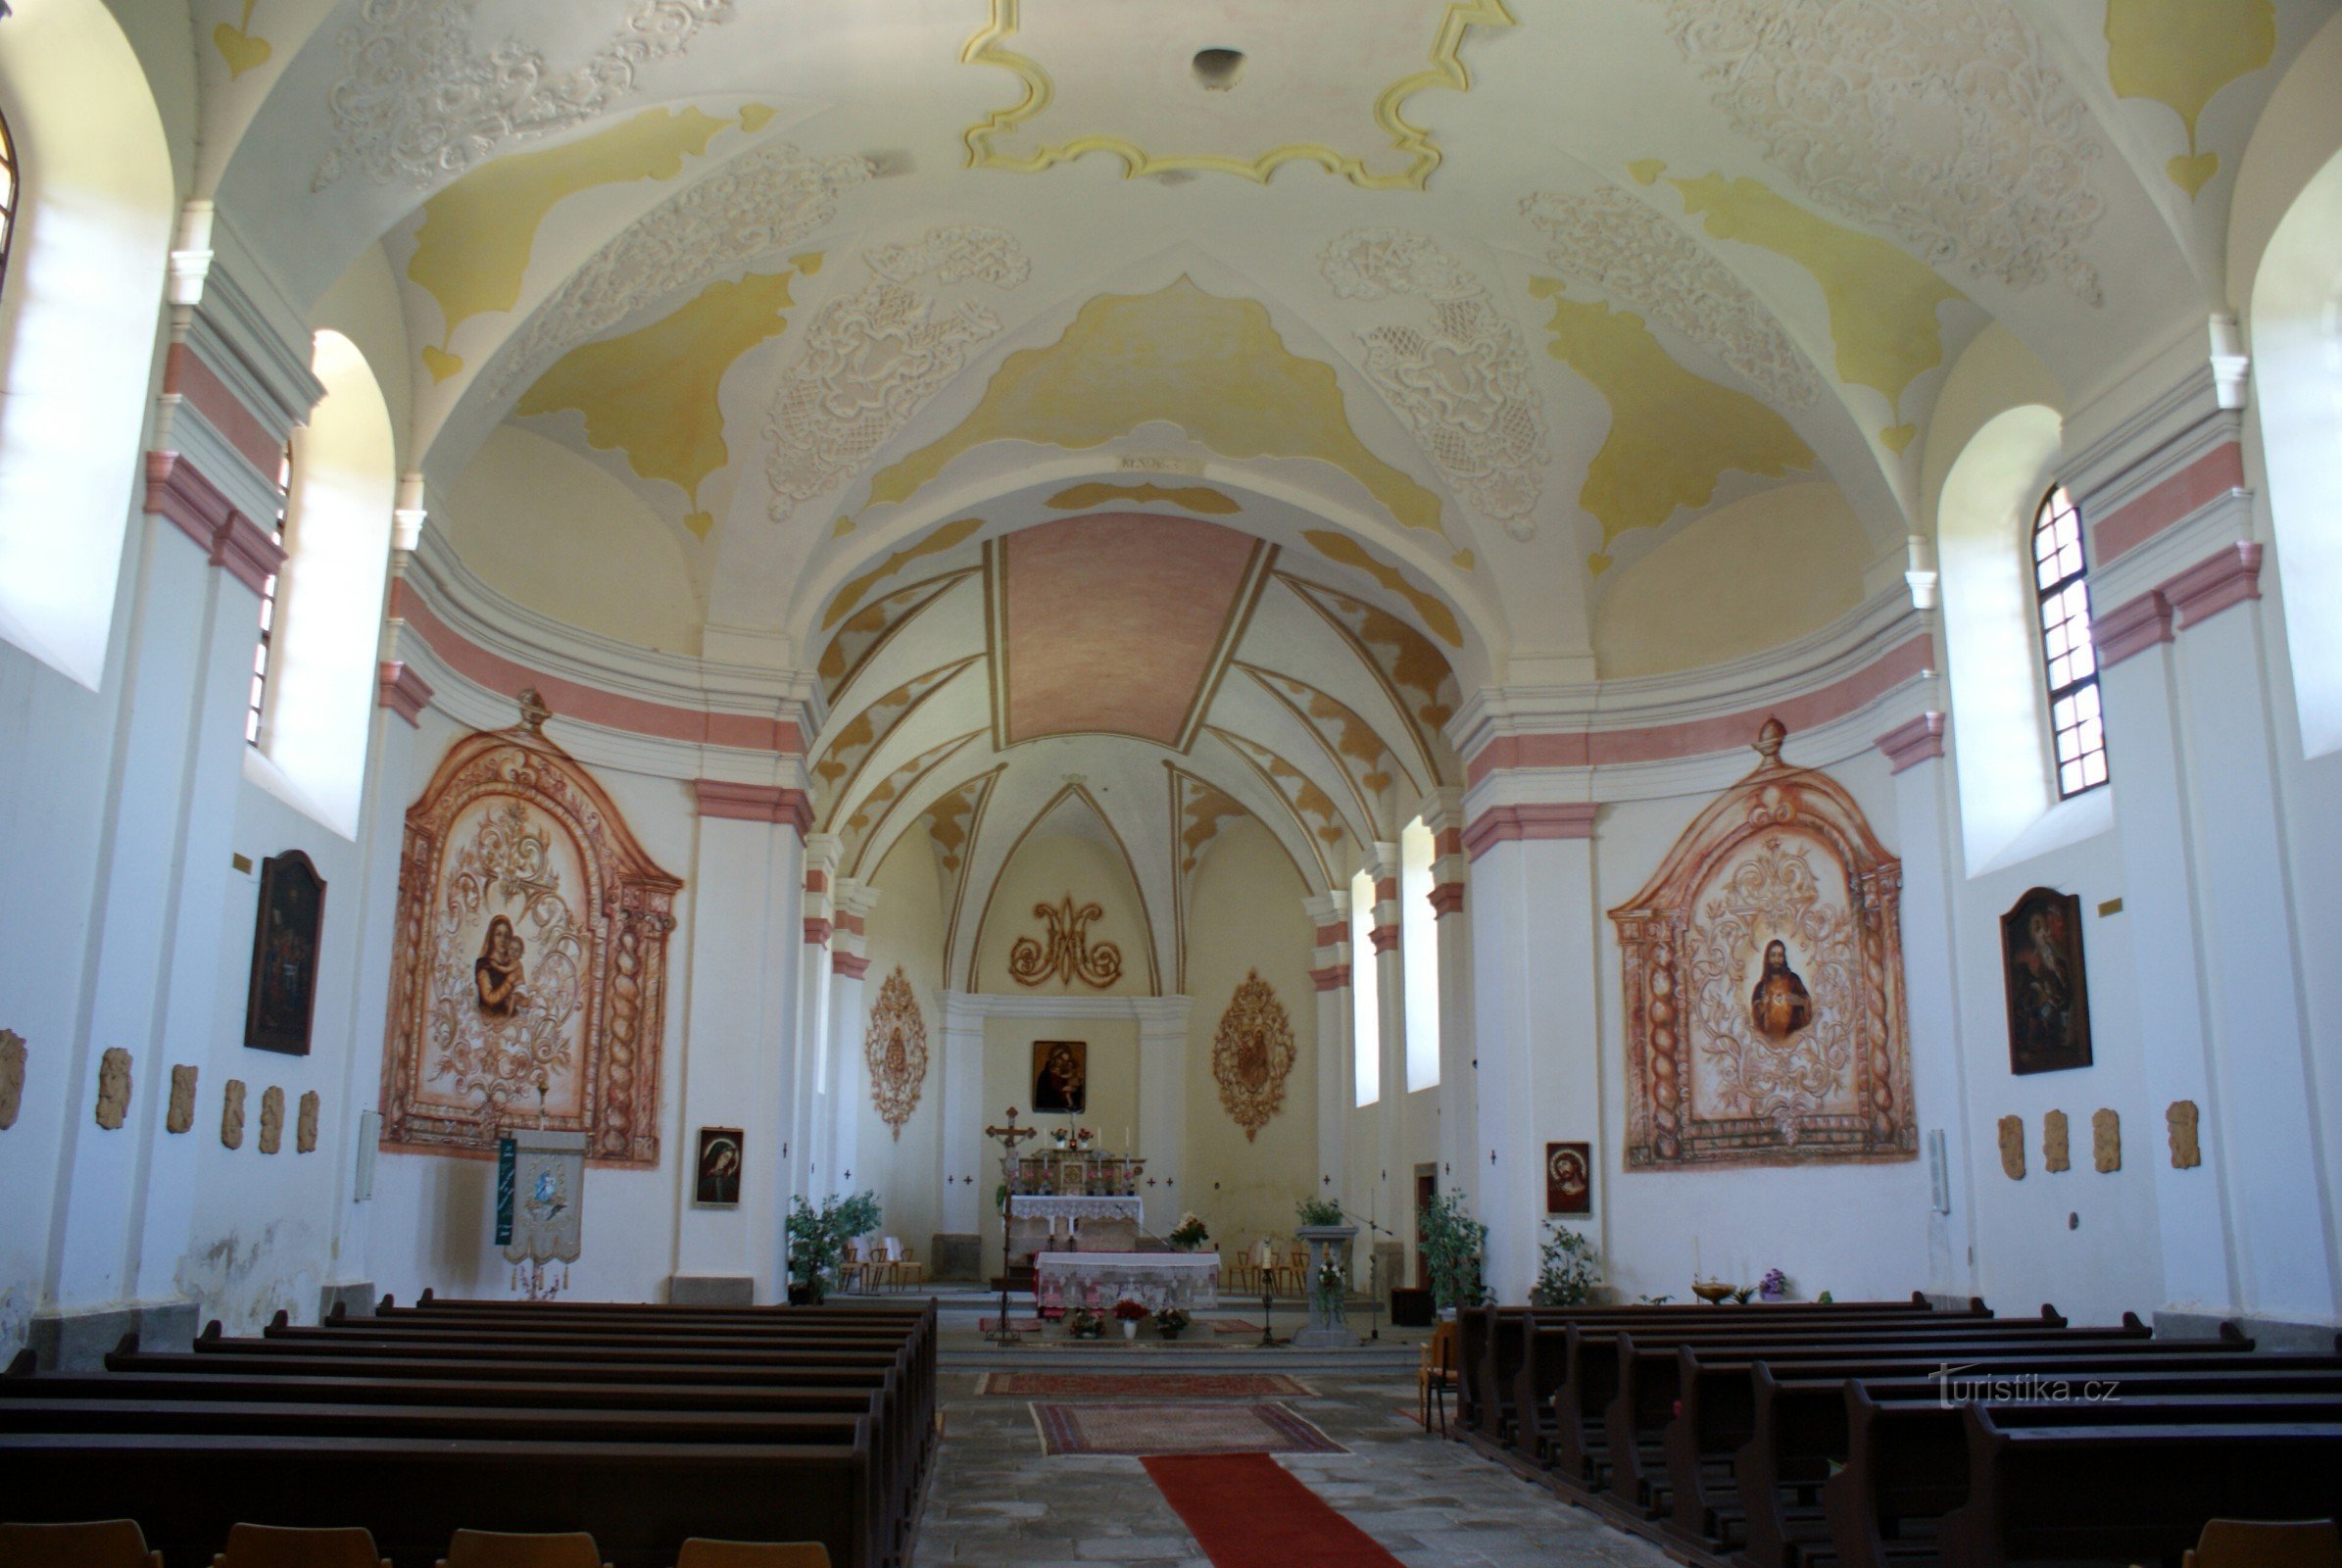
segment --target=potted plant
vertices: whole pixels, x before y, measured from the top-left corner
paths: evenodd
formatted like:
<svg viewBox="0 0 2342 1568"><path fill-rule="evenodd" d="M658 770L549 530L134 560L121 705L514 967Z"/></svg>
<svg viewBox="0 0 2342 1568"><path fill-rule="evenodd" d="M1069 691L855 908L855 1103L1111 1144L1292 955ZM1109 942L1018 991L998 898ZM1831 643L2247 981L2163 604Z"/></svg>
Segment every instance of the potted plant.
<svg viewBox="0 0 2342 1568"><path fill-rule="evenodd" d="M1165 1239L1176 1250L1184 1252L1195 1251L1210 1239L1204 1222L1193 1212L1186 1212L1168 1232Z"/></svg>
<svg viewBox="0 0 2342 1568"><path fill-rule="evenodd" d="M1329 1198L1310 1198L1299 1201L1296 1210L1299 1227L1306 1229L1325 1229L1344 1226L1345 1218L1341 1203Z"/></svg>
<svg viewBox="0 0 2342 1568"><path fill-rule="evenodd" d="M1112 1309L1112 1317L1121 1324L1123 1336L1127 1341L1135 1338L1139 1324L1150 1315L1149 1310L1138 1301L1125 1298L1117 1302Z"/></svg>
<svg viewBox="0 0 2342 1568"><path fill-rule="evenodd" d="M1069 1338L1095 1340L1102 1338L1105 1320L1102 1315L1087 1306L1081 1306L1070 1309L1065 1318Z"/></svg>
<svg viewBox="0 0 2342 1568"><path fill-rule="evenodd" d="M1775 1267L1768 1270L1761 1280L1758 1294L1760 1299L1767 1301L1781 1301L1787 1298L1789 1281L1781 1269Z"/></svg>
<svg viewBox="0 0 2342 1568"><path fill-rule="evenodd" d="M1589 1238L1548 1220L1548 1232L1541 1246L1539 1273L1529 1298L1533 1305L1547 1307L1586 1305L1601 1283L1598 1252Z"/></svg>
<svg viewBox="0 0 2342 1568"><path fill-rule="evenodd" d="M1488 1232L1486 1224L1471 1219L1461 1194L1436 1196L1421 1211L1419 1218L1422 1250L1429 1268L1435 1304L1443 1318L1452 1318L1461 1305L1482 1305L1489 1297L1482 1279L1482 1263Z"/></svg>
<svg viewBox="0 0 2342 1568"><path fill-rule="evenodd" d="M874 1193L866 1191L849 1197L825 1196L817 1208L801 1195L795 1198L784 1225L791 1279L789 1298L791 1304L819 1304L835 1279L847 1241L879 1229L883 1213Z"/></svg>
<svg viewBox="0 0 2342 1568"><path fill-rule="evenodd" d="M1166 1341L1175 1341L1191 1322L1190 1314L1175 1306L1162 1308L1154 1314L1154 1320L1159 1336Z"/></svg>

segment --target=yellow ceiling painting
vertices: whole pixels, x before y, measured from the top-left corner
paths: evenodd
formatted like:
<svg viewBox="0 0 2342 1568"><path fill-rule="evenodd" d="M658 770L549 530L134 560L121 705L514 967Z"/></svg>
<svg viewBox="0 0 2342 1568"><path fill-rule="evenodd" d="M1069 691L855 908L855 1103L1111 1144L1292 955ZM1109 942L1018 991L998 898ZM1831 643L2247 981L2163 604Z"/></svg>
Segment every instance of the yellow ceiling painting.
<svg viewBox="0 0 2342 1568"><path fill-rule="evenodd" d="M2165 173L2193 200L2220 168L2219 153L2198 149L2198 122L2203 112L2220 88L2270 64L2277 44L2275 0L2108 0L2105 24L2111 84L2120 96L2162 102L2179 115L2186 132L2187 152L2169 160Z"/></svg>
<svg viewBox="0 0 2342 1568"><path fill-rule="evenodd" d="M1628 530L1661 525L1680 509L1705 506L1725 473L1737 470L1772 478L1816 466L1816 457L1784 417L1754 397L1701 377L1678 364L1637 315L1565 297L1560 279L1537 278L1530 283L1533 296L1552 299L1548 353L1590 382L1609 403L1613 418L1606 439L1589 466L1579 502L1602 526L1604 547ZM1597 576L1612 563L1607 551L1590 556L1588 565Z"/></svg>
<svg viewBox="0 0 2342 1568"><path fill-rule="evenodd" d="M1036 172L1098 151L1121 160L1125 177L1217 172L1264 183L1286 164L1312 163L1365 189L1423 189L1443 156L1431 133L1402 116L1408 98L1431 87L1469 92L1472 79L1459 55L1469 30L1517 24L1501 0L1347 0L1341 19L1343 52L1366 58L1330 92L1316 68L1330 51L1328 13L1309 6L1258 7L1198 33L1194 24L1210 7L1097 7L1088 0L992 0L992 18L963 45L961 62L1005 70L1023 85L1023 97L964 130L968 167Z"/></svg>
<svg viewBox="0 0 2342 1568"><path fill-rule="evenodd" d="M1334 800L1303 771L1267 747L1235 733L1210 726L1206 730L1235 752L1289 808L1302 827L1318 859L1327 885L1335 880L1335 870L1326 851L1347 840L1355 841L1355 836Z"/></svg>
<svg viewBox="0 0 2342 1568"><path fill-rule="evenodd" d="M1208 515L1232 515L1243 512L1240 504L1222 492L1206 486L1164 487L1150 483L1121 484L1098 481L1076 485L1050 496L1045 505L1058 511L1093 511L1118 501L1139 504L1159 503L1176 506L1188 511Z"/></svg>
<svg viewBox="0 0 2342 1568"><path fill-rule="evenodd" d="M843 584L825 612L822 624L825 631L854 611L876 585L916 561L945 553L960 544L984 526L983 518L962 518L937 528L917 543L894 552L873 568Z"/></svg>
<svg viewBox="0 0 2342 1568"><path fill-rule="evenodd" d="M1246 664L1244 671L1302 722L1352 785L1362 817L1379 832L1395 831L1398 823L1391 808L1392 786L1403 782L1411 794L1420 794L1421 786L1395 758L1378 729L1345 704L1317 687L1288 675Z"/></svg>
<svg viewBox="0 0 2342 1568"><path fill-rule="evenodd" d="M252 30L255 0L242 0L239 21L233 24L223 22L216 25L212 35L215 48L228 67L231 80L241 77L245 73L266 64L273 55L273 44Z"/></svg>
<svg viewBox="0 0 2342 1568"><path fill-rule="evenodd" d="M692 510L684 523L696 536L707 538L714 518L700 508L699 487L731 461L718 395L723 376L745 353L785 331L793 279L818 270L820 256L807 253L780 270L712 283L675 312L635 331L579 346L554 365L521 398L513 413L522 417L572 410L583 416L587 441L599 451L621 450L638 477L672 482L686 493Z"/></svg>
<svg viewBox="0 0 2342 1568"><path fill-rule="evenodd" d="M833 708L879 648L917 613L949 588L974 574L970 569L913 583L876 600L848 617L822 652L815 672L823 687L825 699Z"/></svg>
<svg viewBox="0 0 2342 1568"><path fill-rule="evenodd" d="M478 166L427 200L406 275L438 303L444 319L439 344L424 346L420 356L436 380L445 380L463 369L464 360L450 351L456 331L474 316L514 310L540 227L556 204L595 186L678 176L688 156L704 156L716 133L735 123L752 132L770 121L772 110L752 104L734 121L712 117L697 109L649 109L604 130L553 148L508 155Z"/></svg>
<svg viewBox="0 0 2342 1568"><path fill-rule="evenodd" d="M1216 786L1183 770L1166 760L1164 766L1169 770L1174 798L1174 829L1181 852L1178 869L1184 874L1191 874L1197 868L1202 851L1217 834L1222 820L1246 814L1244 807Z"/></svg>
<svg viewBox="0 0 2342 1568"><path fill-rule="evenodd" d="M973 657L917 675L875 700L828 739L811 770L815 808L823 817L825 829L833 823L851 783L877 749L934 693L974 661Z"/></svg>
<svg viewBox="0 0 2342 1568"><path fill-rule="evenodd" d="M1350 536L1333 529L1303 530L1303 538L1330 561L1362 570L1383 586L1407 601L1439 639L1455 648L1462 648L1461 625L1448 606L1436 596L1416 586L1398 567L1380 560Z"/></svg>
<svg viewBox="0 0 2342 1568"><path fill-rule="evenodd" d="M1823 219L1776 194L1758 180L1709 175L1669 180L1682 195L1687 216L1703 216L1708 235L1761 247L1796 263L1814 278L1825 298L1840 380L1876 390L1888 402L1890 424L1878 432L1879 442L1900 455L1918 433L1917 423L1903 421L1902 395L1918 376L1943 363L1944 353L1938 308L1967 298L1927 266L1889 242ZM1647 185L1657 177L1660 166L1646 162L1630 167L1635 177Z"/></svg>
<svg viewBox="0 0 2342 1568"><path fill-rule="evenodd" d="M1441 534L1440 503L1434 493L1372 454L1352 431L1333 367L1289 352L1263 304L1208 294L1185 275L1156 293L1143 296L1100 294L1086 302L1057 342L1010 355L992 378L978 407L951 433L883 470L871 481L871 505L900 504L939 476L951 460L991 441L1014 440L1074 450L1093 450L1150 421L1170 421L1225 459L1307 458L1347 471L1404 526Z"/></svg>
<svg viewBox="0 0 2342 1568"><path fill-rule="evenodd" d="M1425 740L1442 735L1444 724L1453 716L1458 693L1451 667L1427 637L1407 623L1378 607L1335 590L1280 573L1287 586L1343 633L1391 689L1395 703L1411 714Z"/></svg>
<svg viewBox="0 0 2342 1568"><path fill-rule="evenodd" d="M873 842L874 831L889 817L907 790L983 732L973 731L942 742L897 768L863 797L837 832L841 842L840 861L850 875L860 875L862 860Z"/></svg>

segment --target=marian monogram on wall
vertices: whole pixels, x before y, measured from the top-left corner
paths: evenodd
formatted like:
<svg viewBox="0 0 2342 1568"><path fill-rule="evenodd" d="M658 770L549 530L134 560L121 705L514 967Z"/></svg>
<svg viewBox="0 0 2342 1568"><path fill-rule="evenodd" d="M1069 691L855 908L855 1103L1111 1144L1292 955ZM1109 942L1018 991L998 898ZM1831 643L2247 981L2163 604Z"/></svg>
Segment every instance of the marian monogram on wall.
<svg viewBox="0 0 2342 1568"><path fill-rule="evenodd" d="M633 838L615 808L585 770L541 733L544 709L525 692L522 725L458 742L407 816L382 1093L382 1146L409 1151L491 1156L500 1126L523 1124L587 1135L586 1152L598 1164L656 1166L666 948L678 880L658 867Z"/></svg>
<svg viewBox="0 0 2342 1568"><path fill-rule="evenodd" d="M1225 1109L1245 1132L1248 1143L1283 1107L1287 1085L1297 1055L1289 1015L1269 985L1253 971L1238 987L1216 1034L1210 1066Z"/></svg>
<svg viewBox="0 0 2342 1568"><path fill-rule="evenodd" d="M1609 912L1620 934L1628 1013L1629 1167L1916 1157L1899 933L1900 864L1879 845L1851 797L1827 775L1781 762L1781 725L1769 719L1757 743L1761 765L1700 814L1636 899Z"/></svg>
<svg viewBox="0 0 2342 1568"><path fill-rule="evenodd" d="M1019 936L1012 945L1007 965L1010 977L1025 986L1039 986L1053 980L1066 985L1078 980L1100 989L1111 985L1122 977L1122 957L1117 944L1089 941L1087 926L1103 915L1102 906L1093 902L1077 906L1070 893L1058 906L1036 905L1033 911L1045 924L1043 937Z"/></svg>
<svg viewBox="0 0 2342 1568"><path fill-rule="evenodd" d="M902 965L898 965L881 987L869 1018L865 1039L865 1058L870 1077L873 1105L899 1141L903 1127L917 1107L928 1066L929 1053L922 1015Z"/></svg>

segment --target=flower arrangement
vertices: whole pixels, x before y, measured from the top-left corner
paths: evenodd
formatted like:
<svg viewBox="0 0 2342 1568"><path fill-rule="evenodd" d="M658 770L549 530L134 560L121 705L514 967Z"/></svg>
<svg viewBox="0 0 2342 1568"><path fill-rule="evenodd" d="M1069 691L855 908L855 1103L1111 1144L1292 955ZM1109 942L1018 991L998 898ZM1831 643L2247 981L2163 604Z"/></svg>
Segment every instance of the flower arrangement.
<svg viewBox="0 0 2342 1568"><path fill-rule="evenodd" d="M1173 1306L1164 1308L1154 1313L1154 1322L1160 1336L1166 1340L1175 1340L1191 1323L1190 1315L1180 1308Z"/></svg>
<svg viewBox="0 0 2342 1568"><path fill-rule="evenodd" d="M1321 1315L1330 1320L1340 1316L1347 1295L1349 1281L1346 1270L1330 1256L1317 1271L1313 1293Z"/></svg>
<svg viewBox="0 0 2342 1568"><path fill-rule="evenodd" d="M1789 1282L1784 1272L1777 1267L1768 1270L1760 1282L1758 1293L1761 1299L1775 1301L1786 1299Z"/></svg>
<svg viewBox="0 0 2342 1568"><path fill-rule="evenodd" d="M1134 1299L1125 1298L1117 1302L1111 1310L1111 1314L1117 1321L1133 1323L1144 1320L1150 1315L1149 1309Z"/></svg>
<svg viewBox="0 0 2342 1568"><path fill-rule="evenodd" d="M1166 1240L1174 1247L1184 1251L1196 1250L1211 1238L1203 1221L1192 1211L1183 1214L1178 1222L1167 1233Z"/></svg>
<svg viewBox="0 0 2342 1568"><path fill-rule="evenodd" d="M1103 1335L1106 1320L1102 1315L1085 1305L1069 1310L1065 1320L1069 1337L1077 1339L1100 1339Z"/></svg>

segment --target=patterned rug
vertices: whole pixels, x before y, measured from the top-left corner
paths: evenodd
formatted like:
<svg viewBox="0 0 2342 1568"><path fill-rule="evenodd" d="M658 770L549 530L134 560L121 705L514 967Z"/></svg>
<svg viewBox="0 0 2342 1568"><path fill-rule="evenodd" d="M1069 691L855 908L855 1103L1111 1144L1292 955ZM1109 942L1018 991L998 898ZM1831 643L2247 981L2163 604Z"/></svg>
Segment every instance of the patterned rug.
<svg viewBox="0 0 2342 1568"><path fill-rule="evenodd" d="M1135 1396L1152 1399L1238 1399L1271 1397L1316 1397L1314 1389L1287 1374L1214 1373L1104 1373L999 1372L979 1375L977 1386L978 1395L1037 1398L1116 1397Z"/></svg>
<svg viewBox="0 0 2342 1568"><path fill-rule="evenodd" d="M1126 1402L1107 1404L1032 1403L1031 1407L1047 1455L1079 1453L1132 1455L1306 1453L1345 1453L1350 1451L1279 1403Z"/></svg>
<svg viewBox="0 0 2342 1568"><path fill-rule="evenodd" d="M1261 1333L1261 1325L1242 1320L1212 1320L1209 1326L1215 1334L1256 1336Z"/></svg>

